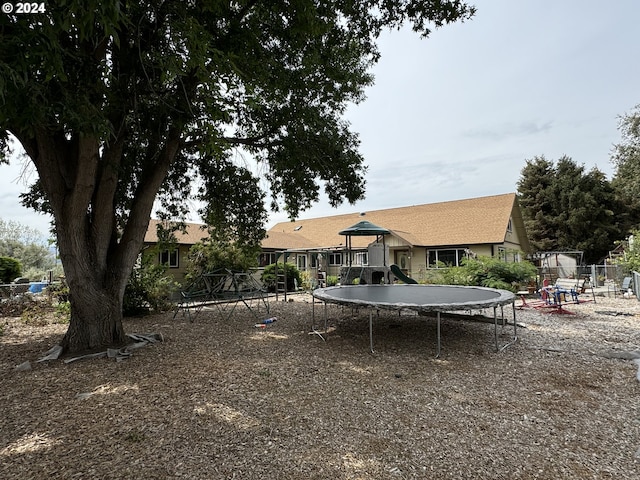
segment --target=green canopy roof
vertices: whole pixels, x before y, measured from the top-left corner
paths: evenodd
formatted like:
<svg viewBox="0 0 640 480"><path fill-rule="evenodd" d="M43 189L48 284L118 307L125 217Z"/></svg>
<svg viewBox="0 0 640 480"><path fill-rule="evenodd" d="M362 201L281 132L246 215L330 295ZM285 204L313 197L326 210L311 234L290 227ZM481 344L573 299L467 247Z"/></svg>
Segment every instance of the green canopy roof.
<svg viewBox="0 0 640 480"><path fill-rule="evenodd" d="M339 232L340 235L351 236L375 236L388 234L392 233L386 229L373 224L367 221L360 221L358 223Z"/></svg>

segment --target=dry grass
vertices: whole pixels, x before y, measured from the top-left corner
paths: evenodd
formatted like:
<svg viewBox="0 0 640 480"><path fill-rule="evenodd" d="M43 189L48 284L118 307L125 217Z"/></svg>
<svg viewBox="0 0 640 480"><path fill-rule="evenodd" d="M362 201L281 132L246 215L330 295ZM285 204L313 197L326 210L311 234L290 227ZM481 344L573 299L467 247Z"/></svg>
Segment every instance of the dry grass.
<svg viewBox="0 0 640 480"><path fill-rule="evenodd" d="M186 317L166 315L126 320L127 332L162 332L166 342L138 350L124 362L102 359L64 364L58 361L36 364L27 372L13 368L26 360L34 360L56 343L67 327L61 325L29 326L14 318L1 318L4 327L0 342L0 479L78 478L91 479L153 478L244 479L393 479L426 478L475 479L640 478L640 382L636 379L637 365L628 359L615 358L640 348L640 303L634 300L599 299L599 303L568 307L579 314L557 316L529 310L518 311L518 321L526 324L517 343L499 354L493 351L493 327L487 323L444 320L442 357L435 360L435 321L424 318L386 314L375 320L376 355L368 354L368 316L333 306L328 307L331 327L327 343L310 333L311 305L298 296L293 303L271 303L278 322L263 331L254 328L255 318L240 306L228 321L212 310L205 310L191 324ZM634 315L601 314L597 311L630 313Z"/></svg>

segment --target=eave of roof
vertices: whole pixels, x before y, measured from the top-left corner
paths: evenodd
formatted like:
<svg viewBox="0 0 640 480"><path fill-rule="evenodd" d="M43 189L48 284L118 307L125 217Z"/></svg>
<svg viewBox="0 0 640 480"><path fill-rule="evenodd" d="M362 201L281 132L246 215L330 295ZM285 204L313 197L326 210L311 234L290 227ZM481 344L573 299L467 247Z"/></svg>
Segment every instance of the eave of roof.
<svg viewBox="0 0 640 480"><path fill-rule="evenodd" d="M184 232L179 230L174 233L178 244L187 245L193 245L209 237L209 235L204 224L192 223L185 223L186 231ZM155 219L151 219L144 238L144 243L158 243L157 225L163 221Z"/></svg>

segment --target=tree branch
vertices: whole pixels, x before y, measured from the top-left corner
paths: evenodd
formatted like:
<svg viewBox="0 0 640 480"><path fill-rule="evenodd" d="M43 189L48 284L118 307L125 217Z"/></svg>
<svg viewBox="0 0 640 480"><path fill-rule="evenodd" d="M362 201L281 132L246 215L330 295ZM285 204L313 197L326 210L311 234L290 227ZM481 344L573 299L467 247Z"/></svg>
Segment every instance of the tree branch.
<svg viewBox="0 0 640 480"><path fill-rule="evenodd" d="M175 159L182 146L180 139L182 134L178 127L171 127L157 161L147 164L140 176L141 181L133 196L134 201L131 206L129 217L124 229L112 266L112 275L129 275L130 271L128 266L133 264L142 247L144 235L139 233L146 231L156 195L167 175L170 165ZM121 285L126 285L126 280Z"/></svg>

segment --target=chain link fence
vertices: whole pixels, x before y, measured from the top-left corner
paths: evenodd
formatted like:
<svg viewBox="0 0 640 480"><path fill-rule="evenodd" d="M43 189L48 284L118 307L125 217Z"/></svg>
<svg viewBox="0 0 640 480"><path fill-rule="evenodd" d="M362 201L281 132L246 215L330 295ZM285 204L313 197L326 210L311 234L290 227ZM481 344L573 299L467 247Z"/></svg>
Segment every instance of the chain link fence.
<svg viewBox="0 0 640 480"><path fill-rule="evenodd" d="M586 278L594 288L605 288L613 295L619 292L625 278L631 276L632 280L630 287L638 300L640 300L638 292L640 285L640 273L636 272L629 273L620 265L585 265L567 269L566 266L555 267L551 266L538 267L538 276L540 285L546 278L550 283L554 283L559 278Z"/></svg>

